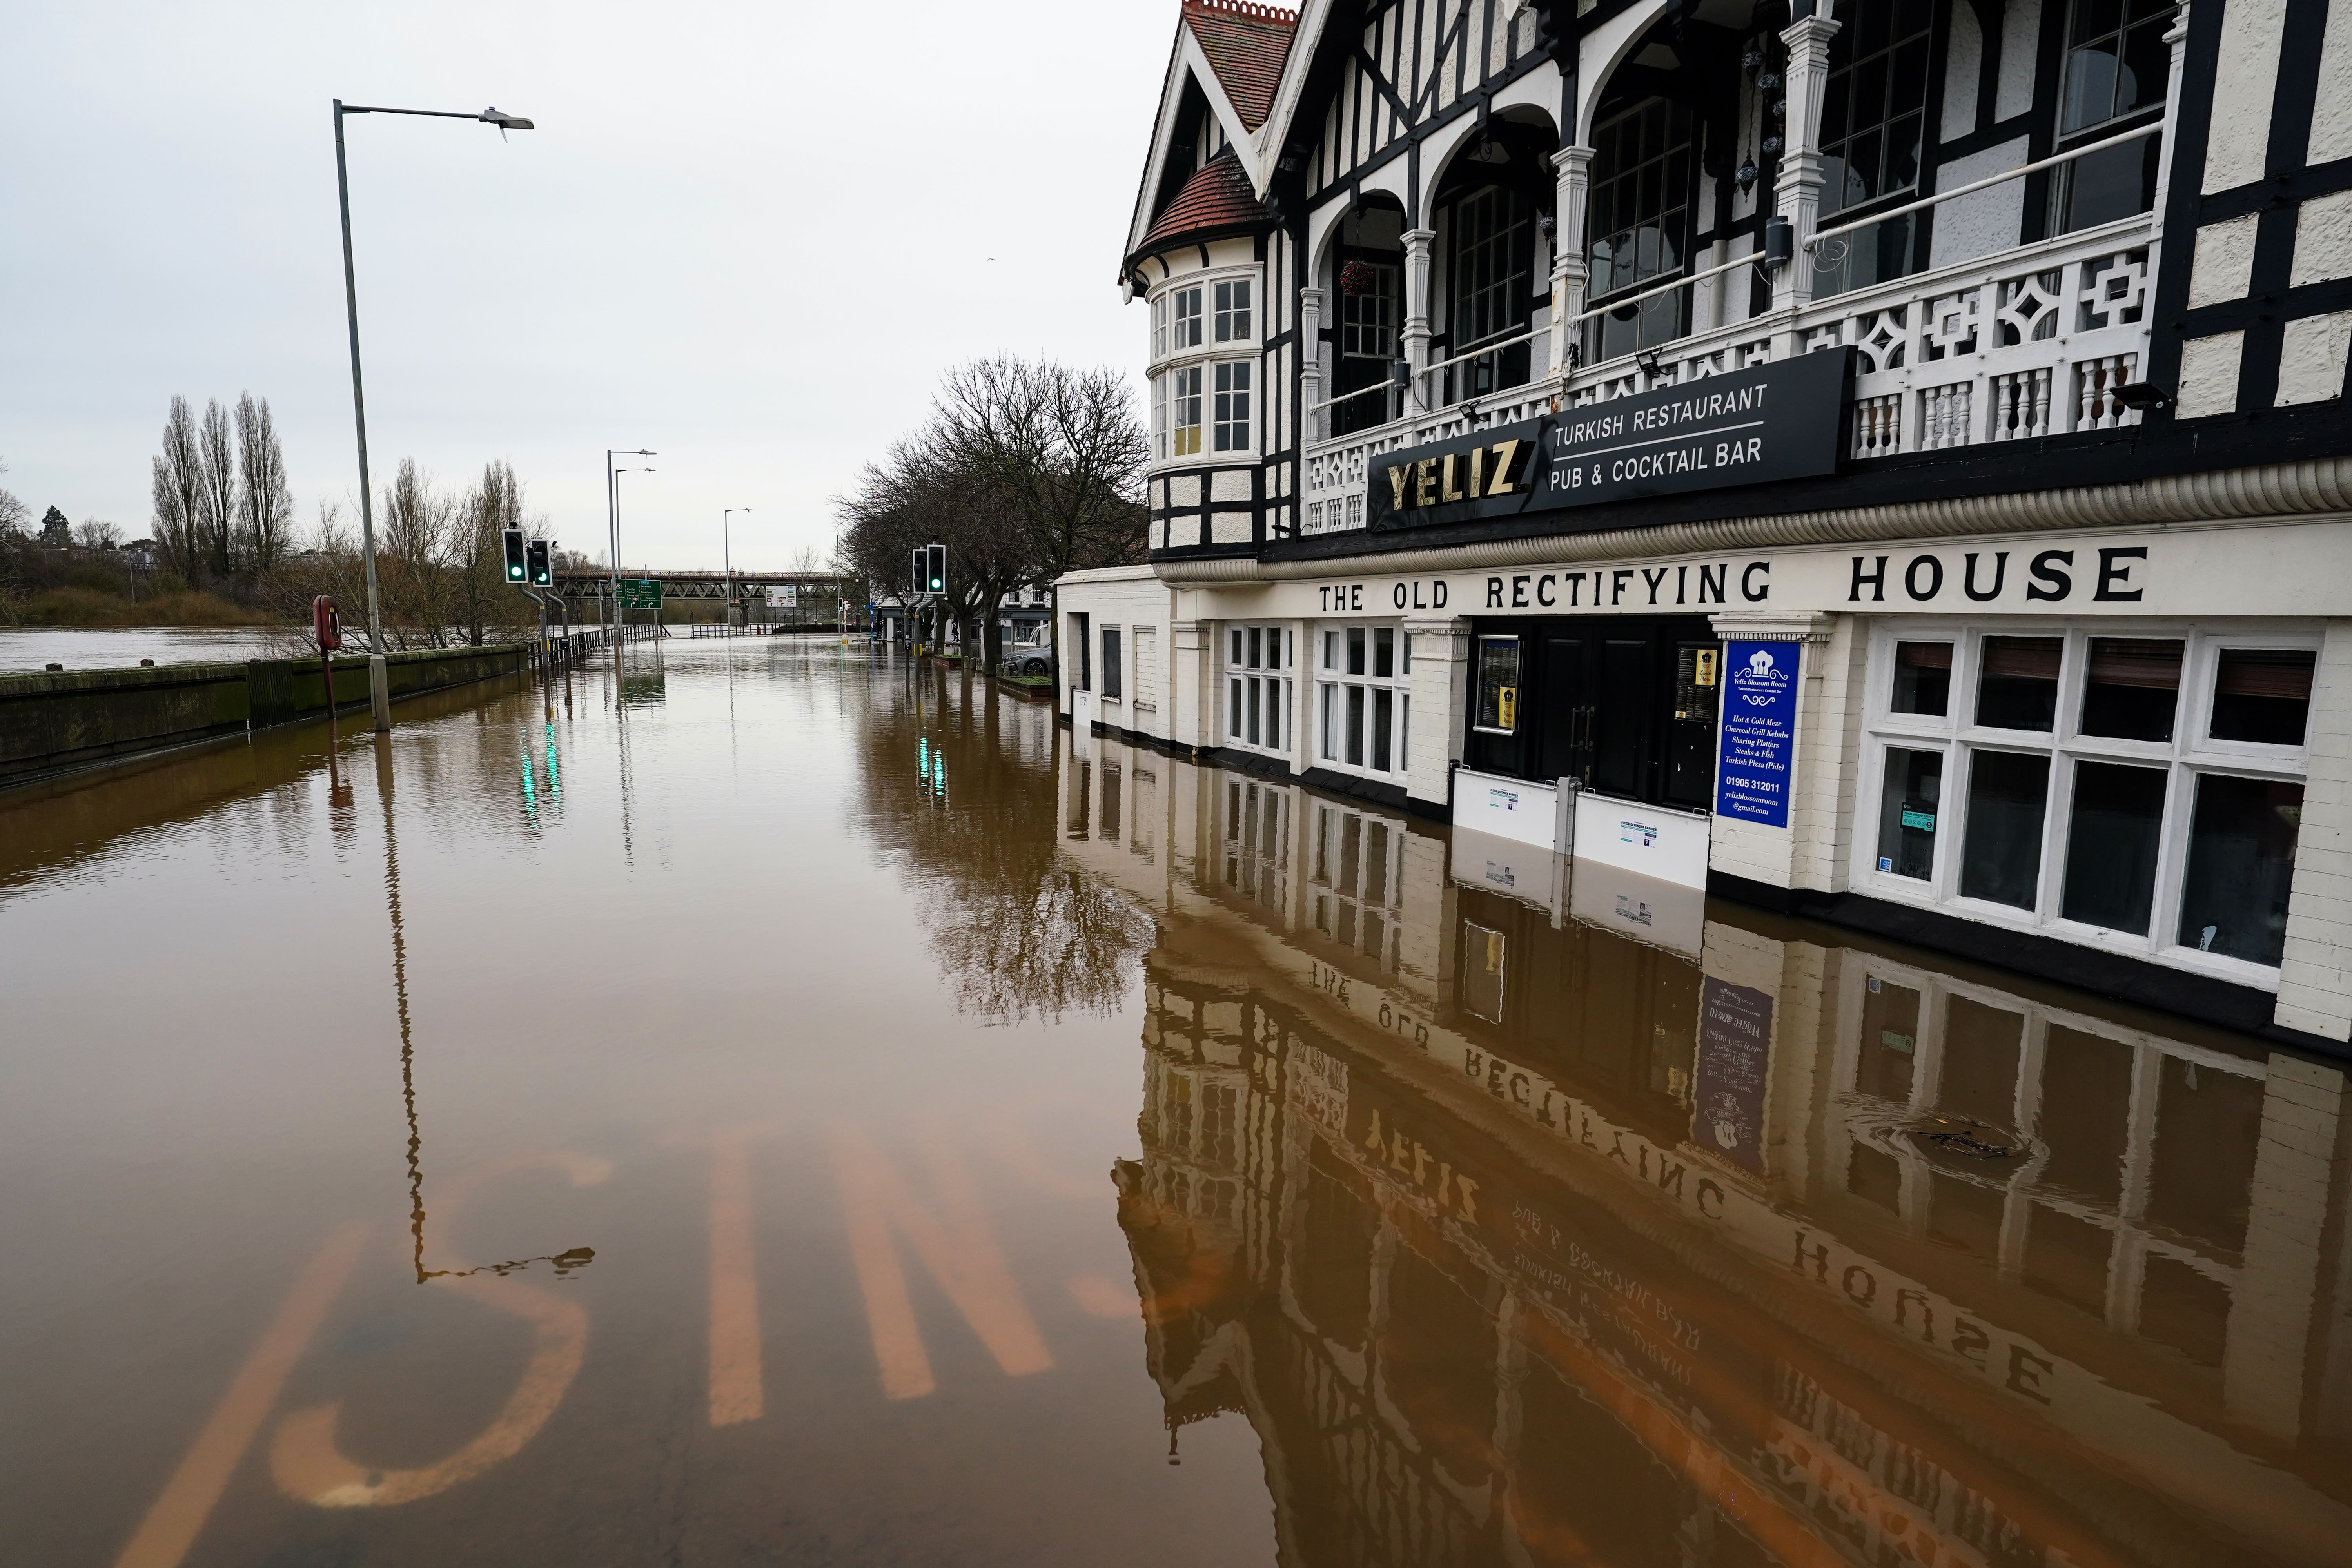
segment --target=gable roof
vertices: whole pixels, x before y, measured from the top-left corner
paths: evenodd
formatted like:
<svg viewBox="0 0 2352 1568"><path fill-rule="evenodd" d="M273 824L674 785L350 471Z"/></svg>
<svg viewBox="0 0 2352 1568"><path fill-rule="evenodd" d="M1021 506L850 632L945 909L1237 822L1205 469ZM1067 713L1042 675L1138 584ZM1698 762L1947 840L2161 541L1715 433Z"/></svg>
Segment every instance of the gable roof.
<svg viewBox="0 0 2352 1568"><path fill-rule="evenodd" d="M1230 145L1188 178L1134 249L1136 257L1191 236L1231 230L1270 222L1270 214L1258 199L1235 150Z"/></svg>
<svg viewBox="0 0 2352 1568"><path fill-rule="evenodd" d="M1297 26L1299 14L1237 0L1183 0L1181 15L1247 132L1255 132L1268 118Z"/></svg>

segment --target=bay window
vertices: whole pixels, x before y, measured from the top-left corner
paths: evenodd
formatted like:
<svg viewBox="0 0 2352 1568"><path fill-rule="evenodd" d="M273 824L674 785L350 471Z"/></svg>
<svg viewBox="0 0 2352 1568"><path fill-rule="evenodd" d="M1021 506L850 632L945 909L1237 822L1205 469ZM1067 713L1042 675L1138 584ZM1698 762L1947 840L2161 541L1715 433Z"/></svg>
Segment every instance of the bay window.
<svg viewBox="0 0 2352 1568"><path fill-rule="evenodd" d="M1152 365L1150 376L1150 460L1157 463L1196 457L1205 452L1248 453L1256 449L1257 381L1255 359L1212 358L1255 342L1259 316L1255 278L1226 276L1170 288L1150 299Z"/></svg>
<svg viewBox="0 0 2352 1568"><path fill-rule="evenodd" d="M1402 778L1406 770L1409 714L1410 638L1396 626L1348 625L1319 627L1316 716L1318 760L1326 765L1377 776Z"/></svg>
<svg viewBox="0 0 2352 1568"><path fill-rule="evenodd" d="M1226 736L1229 743L1271 752L1284 752L1292 739L1289 715L1297 660L1297 633L1279 626L1230 625L1226 628Z"/></svg>
<svg viewBox="0 0 2352 1568"><path fill-rule="evenodd" d="M2281 955L2303 791L2317 633L2121 623L2054 634L2036 626L1881 626L1872 653L1859 847L1867 847L1856 888L1905 902L1958 905L1969 915L2260 985L2273 981Z"/></svg>

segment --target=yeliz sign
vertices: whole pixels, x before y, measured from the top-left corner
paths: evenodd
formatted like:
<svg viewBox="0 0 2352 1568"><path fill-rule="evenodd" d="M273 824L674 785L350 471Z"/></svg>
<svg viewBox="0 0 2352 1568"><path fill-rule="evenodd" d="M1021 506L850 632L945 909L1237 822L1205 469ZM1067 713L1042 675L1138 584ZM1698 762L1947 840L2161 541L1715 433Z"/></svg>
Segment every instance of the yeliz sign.
<svg viewBox="0 0 2352 1568"><path fill-rule="evenodd" d="M1402 529L1507 517L1687 491L1829 474L1838 462L1853 351L1840 348L1617 399L1375 457L1370 468L1370 528Z"/></svg>

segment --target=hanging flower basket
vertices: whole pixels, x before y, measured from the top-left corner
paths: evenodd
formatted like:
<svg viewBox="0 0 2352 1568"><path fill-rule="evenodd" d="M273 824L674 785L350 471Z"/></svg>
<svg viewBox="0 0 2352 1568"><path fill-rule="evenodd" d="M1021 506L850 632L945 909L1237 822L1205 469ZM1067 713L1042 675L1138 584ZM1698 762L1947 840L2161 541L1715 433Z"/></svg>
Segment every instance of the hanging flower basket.
<svg viewBox="0 0 2352 1568"><path fill-rule="evenodd" d="M1343 294L1353 297L1371 293L1375 289L1378 281L1376 270L1371 264L1359 260L1349 260L1341 266L1339 276L1339 286Z"/></svg>

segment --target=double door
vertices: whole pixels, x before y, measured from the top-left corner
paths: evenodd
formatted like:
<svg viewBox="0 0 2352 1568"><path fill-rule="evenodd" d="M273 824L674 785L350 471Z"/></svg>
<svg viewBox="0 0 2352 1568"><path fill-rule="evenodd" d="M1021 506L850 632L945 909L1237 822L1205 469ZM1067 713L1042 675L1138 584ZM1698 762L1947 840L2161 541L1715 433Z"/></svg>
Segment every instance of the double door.
<svg viewBox="0 0 2352 1568"><path fill-rule="evenodd" d="M1472 764L1540 781L1574 777L1586 788L1625 798L1706 810L1712 804L1721 646L1705 617L1597 617L1581 620L1534 620L1493 629L1518 635L1525 716L1513 735L1473 734Z"/></svg>

